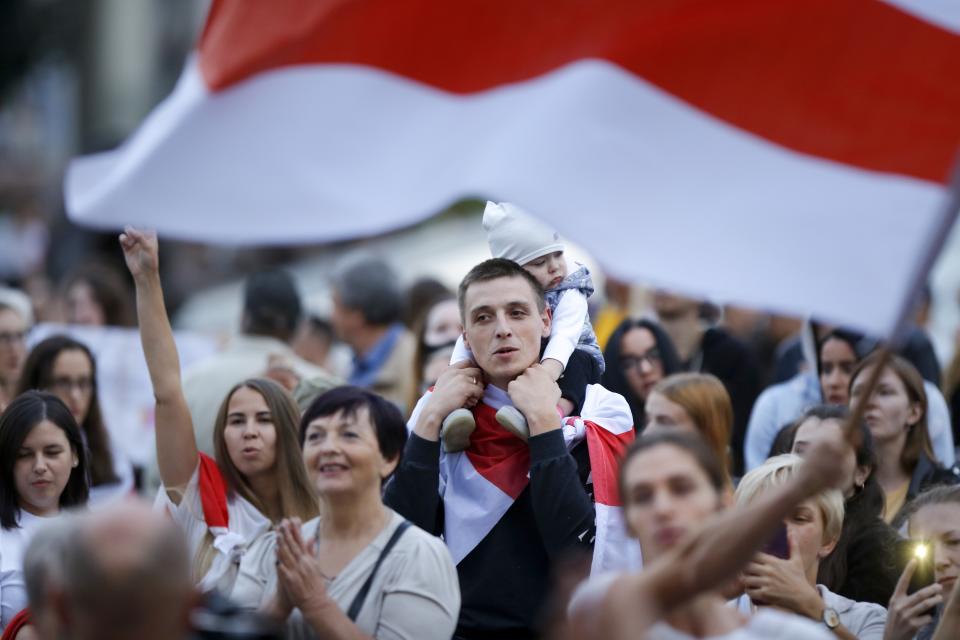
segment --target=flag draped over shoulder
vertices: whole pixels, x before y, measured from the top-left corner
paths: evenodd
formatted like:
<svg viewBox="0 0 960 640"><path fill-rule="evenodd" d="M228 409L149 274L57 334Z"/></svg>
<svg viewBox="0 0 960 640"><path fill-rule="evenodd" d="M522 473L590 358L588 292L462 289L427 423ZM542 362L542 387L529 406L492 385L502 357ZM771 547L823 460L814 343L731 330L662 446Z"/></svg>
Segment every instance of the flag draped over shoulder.
<svg viewBox="0 0 960 640"><path fill-rule="evenodd" d="M66 178L67 212L79 224L112 229L127 223L153 226L166 236L235 243L318 242L386 231L413 223L468 195L515 201L590 251L612 274L740 303L820 316L878 333L889 332L951 217L946 187L960 139L960 10L923 11L928 2L861 0L669 0L588 2L581 0L382 0L274 1L214 0L199 44L173 93L119 150L74 160Z"/></svg>

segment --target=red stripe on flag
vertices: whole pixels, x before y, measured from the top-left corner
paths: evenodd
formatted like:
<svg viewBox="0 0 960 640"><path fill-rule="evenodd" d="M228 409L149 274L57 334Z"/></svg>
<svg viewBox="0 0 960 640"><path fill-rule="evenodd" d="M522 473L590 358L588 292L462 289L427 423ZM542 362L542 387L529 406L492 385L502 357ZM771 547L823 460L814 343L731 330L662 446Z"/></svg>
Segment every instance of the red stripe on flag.
<svg viewBox="0 0 960 640"><path fill-rule="evenodd" d="M590 421L585 420L588 451L590 460L595 502L611 506L621 506L618 482L619 464L627 447L636 438L633 430L618 434L612 432Z"/></svg>
<svg viewBox="0 0 960 640"><path fill-rule="evenodd" d="M486 479L515 500L529 483L530 458L527 444L504 429L495 419L496 410L489 406L481 403L472 410L477 426L470 438L470 448L465 452L474 468Z"/></svg>
<svg viewBox="0 0 960 640"><path fill-rule="evenodd" d="M347 63L380 68L452 93L470 94L533 78L585 57L608 60L722 120L791 149L859 167L944 182L953 163L960 136L960 37L875 0L670 0L589 2L584 0L462 0L455 2L424 0L327 0L277 0L267 3L242 0L214 0L200 44L200 68L211 89L222 90L257 73L292 65Z"/></svg>
<svg viewBox="0 0 960 640"><path fill-rule="evenodd" d="M226 482L216 462L206 454L200 453L200 460L198 486L205 521L208 527L228 527L229 519Z"/></svg>

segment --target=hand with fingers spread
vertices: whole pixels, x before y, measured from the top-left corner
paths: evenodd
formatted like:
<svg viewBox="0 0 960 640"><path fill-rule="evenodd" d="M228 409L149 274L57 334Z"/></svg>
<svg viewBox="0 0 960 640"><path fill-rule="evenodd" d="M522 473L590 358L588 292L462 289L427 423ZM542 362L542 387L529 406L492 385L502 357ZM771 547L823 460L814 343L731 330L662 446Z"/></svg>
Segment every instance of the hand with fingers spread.
<svg viewBox="0 0 960 640"><path fill-rule="evenodd" d="M456 409L473 407L482 399L484 391L483 372L469 361L454 363L440 375L415 426L415 432L422 438L435 441L439 439L439 432L443 419Z"/></svg>
<svg viewBox="0 0 960 640"><path fill-rule="evenodd" d="M130 226L118 237L123 251L126 264L135 281L145 277L156 275L159 269L158 246L157 236L155 232L135 229Z"/></svg>
<svg viewBox="0 0 960 640"><path fill-rule="evenodd" d="M754 603L768 605L788 610L815 620L820 620L825 606L819 591L807 581L801 554L794 537L788 533L790 548L790 558L783 559L761 552L747 566L742 575L742 581L745 592Z"/></svg>
<svg viewBox="0 0 960 640"><path fill-rule="evenodd" d="M327 580L321 569L318 561L314 542L307 543L302 538L300 520L295 518L283 520L277 529L277 561L278 593L282 593L282 599L288 599L291 605L300 609L307 618L316 615L331 607L336 609L337 605L328 595L326 588Z"/></svg>
<svg viewBox="0 0 960 640"><path fill-rule="evenodd" d="M907 565L898 582L888 607L888 616L883 640L910 640L916 635L918 631L932 621L932 610L943 602L942 586L937 583L930 585L911 594L907 593L911 579L917 567L918 561L913 558Z"/></svg>

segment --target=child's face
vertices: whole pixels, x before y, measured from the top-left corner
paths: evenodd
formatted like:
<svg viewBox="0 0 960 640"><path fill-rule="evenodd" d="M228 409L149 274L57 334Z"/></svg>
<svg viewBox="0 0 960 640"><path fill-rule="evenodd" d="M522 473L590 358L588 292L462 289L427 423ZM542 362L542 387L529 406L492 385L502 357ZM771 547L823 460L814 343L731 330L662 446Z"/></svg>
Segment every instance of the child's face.
<svg viewBox="0 0 960 640"><path fill-rule="evenodd" d="M567 275L567 271L566 262L563 255L563 251L558 251L553 253L542 256L523 265L522 268L535 277L545 290L549 290L557 286Z"/></svg>

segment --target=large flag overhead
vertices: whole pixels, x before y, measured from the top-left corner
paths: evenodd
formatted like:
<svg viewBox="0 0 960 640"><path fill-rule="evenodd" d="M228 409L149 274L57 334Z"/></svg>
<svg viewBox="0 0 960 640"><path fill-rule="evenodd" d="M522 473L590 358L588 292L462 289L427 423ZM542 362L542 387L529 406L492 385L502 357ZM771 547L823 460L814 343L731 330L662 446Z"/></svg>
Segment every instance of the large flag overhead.
<svg viewBox="0 0 960 640"><path fill-rule="evenodd" d="M67 212L79 224L112 229L128 223L153 226L166 236L232 243L313 243L381 232L415 223L466 196L517 202L587 249L615 275L738 303L819 316L882 334L890 333L954 217L948 184L960 141L960 3L859 0L457 0L271 0L214 0L198 46L173 93L120 149L73 161L66 179Z"/></svg>

